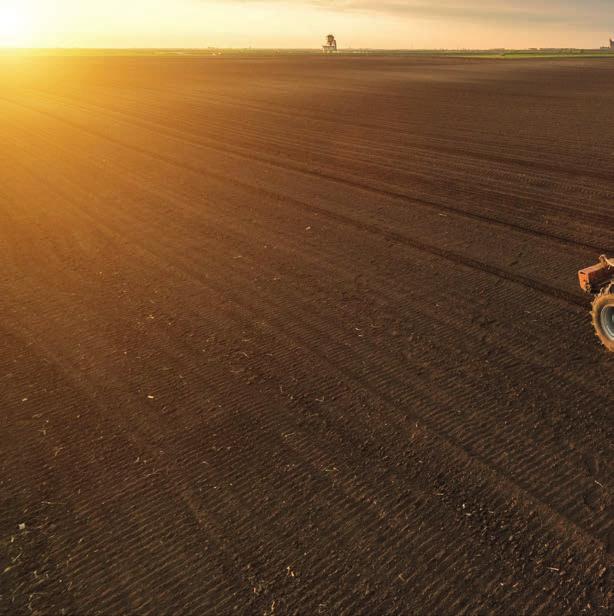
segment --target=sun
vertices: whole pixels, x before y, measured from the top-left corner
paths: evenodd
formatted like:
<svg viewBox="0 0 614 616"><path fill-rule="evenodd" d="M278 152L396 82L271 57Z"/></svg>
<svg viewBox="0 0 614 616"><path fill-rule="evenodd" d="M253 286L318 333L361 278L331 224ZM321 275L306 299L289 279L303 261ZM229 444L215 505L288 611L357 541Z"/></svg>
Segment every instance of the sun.
<svg viewBox="0 0 614 616"><path fill-rule="evenodd" d="M24 44L28 41L31 33L29 16L24 7L17 6L12 4L7 6L6 3L0 0L0 46L16 46Z"/></svg>

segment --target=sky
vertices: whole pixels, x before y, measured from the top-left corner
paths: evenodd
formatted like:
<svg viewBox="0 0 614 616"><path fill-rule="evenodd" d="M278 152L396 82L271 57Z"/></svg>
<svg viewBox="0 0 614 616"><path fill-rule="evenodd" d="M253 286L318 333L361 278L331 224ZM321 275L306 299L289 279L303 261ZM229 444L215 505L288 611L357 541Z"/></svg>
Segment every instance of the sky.
<svg viewBox="0 0 614 616"><path fill-rule="evenodd" d="M324 36L330 32L335 34L340 47L427 49L562 47L594 48L606 44L610 36L614 37L614 0L0 0L0 46L45 47L228 47L315 48L322 44Z"/></svg>

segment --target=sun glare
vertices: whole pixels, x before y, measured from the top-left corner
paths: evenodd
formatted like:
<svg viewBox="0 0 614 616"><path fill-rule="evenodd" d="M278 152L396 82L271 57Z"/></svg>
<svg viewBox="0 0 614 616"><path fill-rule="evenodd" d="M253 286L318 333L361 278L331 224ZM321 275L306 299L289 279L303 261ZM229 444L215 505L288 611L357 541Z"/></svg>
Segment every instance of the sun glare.
<svg viewBox="0 0 614 616"><path fill-rule="evenodd" d="M27 43L30 34L29 27L29 21L26 9L15 5L7 6L4 3L0 3L0 46L17 46Z"/></svg>

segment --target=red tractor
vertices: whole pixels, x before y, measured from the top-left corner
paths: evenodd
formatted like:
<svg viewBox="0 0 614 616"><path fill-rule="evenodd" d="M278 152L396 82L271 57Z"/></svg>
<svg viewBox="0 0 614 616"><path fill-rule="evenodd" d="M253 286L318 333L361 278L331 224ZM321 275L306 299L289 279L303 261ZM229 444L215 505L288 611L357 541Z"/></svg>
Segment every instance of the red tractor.
<svg viewBox="0 0 614 616"><path fill-rule="evenodd" d="M608 351L614 352L614 259L609 259L605 256L601 256L598 264L594 265L579 272L580 286L585 292L594 296L592 307L592 319L596 334Z"/></svg>

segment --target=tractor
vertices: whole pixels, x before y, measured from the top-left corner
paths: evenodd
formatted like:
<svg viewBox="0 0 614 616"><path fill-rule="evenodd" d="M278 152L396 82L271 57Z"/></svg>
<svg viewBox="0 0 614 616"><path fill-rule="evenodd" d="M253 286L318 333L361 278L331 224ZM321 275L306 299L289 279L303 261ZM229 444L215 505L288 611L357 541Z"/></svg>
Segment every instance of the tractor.
<svg viewBox="0 0 614 616"><path fill-rule="evenodd" d="M614 259L609 259L605 256L601 256L597 264L579 271L579 280L581 288L587 293L594 297L592 304L592 319L595 330L598 337L608 351L614 352Z"/></svg>

